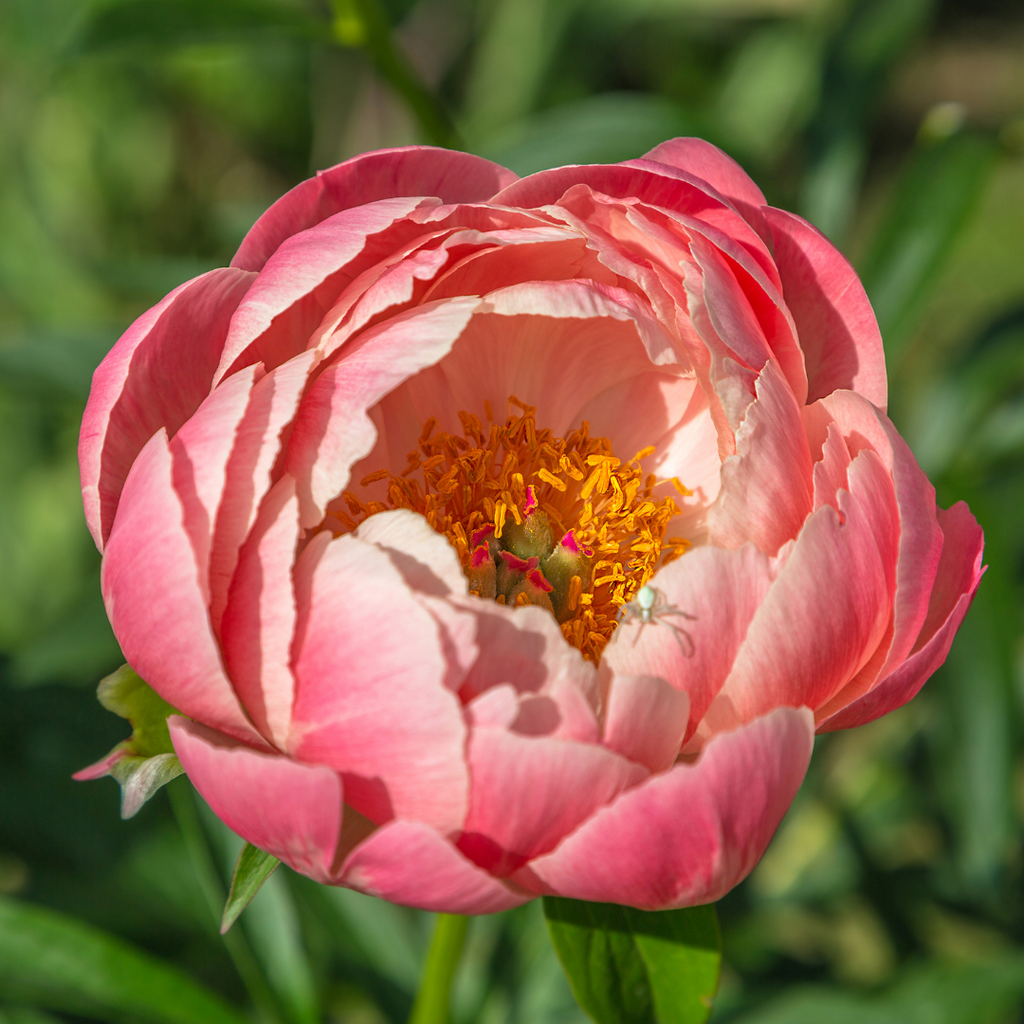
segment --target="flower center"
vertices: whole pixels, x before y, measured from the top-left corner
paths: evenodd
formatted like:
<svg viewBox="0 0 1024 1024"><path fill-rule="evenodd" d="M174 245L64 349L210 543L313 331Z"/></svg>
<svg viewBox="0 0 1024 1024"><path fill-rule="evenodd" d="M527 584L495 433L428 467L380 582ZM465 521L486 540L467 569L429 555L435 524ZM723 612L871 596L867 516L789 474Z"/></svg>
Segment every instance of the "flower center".
<svg viewBox="0 0 1024 1024"><path fill-rule="evenodd" d="M624 463L614 455L609 439L590 436L588 421L562 439L535 424L535 409L512 396L504 425L494 422L491 406L485 401L486 429L476 415L460 411L462 434L437 432L433 417L424 426L417 449L408 455L408 466L397 476L383 469L361 479L362 488L387 480L387 501L365 501L349 490L341 495L351 515L336 509L334 514L351 530L369 516L389 509L406 508L423 515L433 528L446 536L457 552L473 593L515 606L538 604L555 614L565 638L595 663L617 625L619 611L651 577L658 566L682 554L690 545L684 538L665 538L669 522L680 510L671 497L655 497L654 488L663 481L643 472L639 463L655 449L646 447ZM683 497L692 494L675 477L670 481Z"/></svg>

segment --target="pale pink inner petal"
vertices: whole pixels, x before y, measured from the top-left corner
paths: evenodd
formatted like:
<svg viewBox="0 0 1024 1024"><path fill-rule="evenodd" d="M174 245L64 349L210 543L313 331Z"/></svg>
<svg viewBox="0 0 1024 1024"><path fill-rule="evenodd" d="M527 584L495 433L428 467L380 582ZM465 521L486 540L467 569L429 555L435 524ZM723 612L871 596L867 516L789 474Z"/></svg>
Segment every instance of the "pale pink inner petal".
<svg viewBox="0 0 1024 1024"><path fill-rule="evenodd" d="M468 784L463 754L466 731L458 698L444 684L447 666L436 621L416 599L385 552L350 535L306 549L299 562L314 560L314 567L296 573L296 584L309 585L309 594L296 594L301 617L295 640L294 669L298 685L289 750L299 759L327 764L344 774L348 802L376 823L394 816L421 820L445 832L460 827L465 813Z"/></svg>

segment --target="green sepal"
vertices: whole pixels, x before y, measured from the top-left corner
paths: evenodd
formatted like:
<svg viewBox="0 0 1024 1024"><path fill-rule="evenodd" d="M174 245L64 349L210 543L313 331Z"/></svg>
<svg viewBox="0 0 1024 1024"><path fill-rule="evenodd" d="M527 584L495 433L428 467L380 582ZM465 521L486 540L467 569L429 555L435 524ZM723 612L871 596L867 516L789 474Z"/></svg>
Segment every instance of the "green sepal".
<svg viewBox="0 0 1024 1024"><path fill-rule="evenodd" d="M151 796L164 785L183 773L184 769L174 753L162 753L149 757L126 755L110 766L109 774L116 779L121 788L121 819L128 819L134 816Z"/></svg>
<svg viewBox="0 0 1024 1024"><path fill-rule="evenodd" d="M178 713L137 675L127 664L101 680L97 690L98 700L107 710L129 721L132 726L132 735L113 748L108 755L95 765L75 774L76 779L90 779L110 775L116 779L121 788L121 816L126 819L135 815L148 799L164 785L182 773L183 769L174 751L167 724L167 716Z"/></svg>
<svg viewBox="0 0 1024 1024"><path fill-rule="evenodd" d="M578 1003L597 1024L701 1024L708 1019L717 989L721 962L721 942L714 905L651 913L613 904L601 904L545 896L544 908L552 940Z"/></svg>
<svg viewBox="0 0 1024 1024"><path fill-rule="evenodd" d="M234 869L230 889L225 906L220 927L221 934L225 934L281 862L278 859L247 842L240 853Z"/></svg>
<svg viewBox="0 0 1024 1024"><path fill-rule="evenodd" d="M134 730L126 748L132 755L147 757L174 752L167 724L167 716L180 713L163 699L126 664L102 680L97 687L97 697L103 707L130 722Z"/></svg>

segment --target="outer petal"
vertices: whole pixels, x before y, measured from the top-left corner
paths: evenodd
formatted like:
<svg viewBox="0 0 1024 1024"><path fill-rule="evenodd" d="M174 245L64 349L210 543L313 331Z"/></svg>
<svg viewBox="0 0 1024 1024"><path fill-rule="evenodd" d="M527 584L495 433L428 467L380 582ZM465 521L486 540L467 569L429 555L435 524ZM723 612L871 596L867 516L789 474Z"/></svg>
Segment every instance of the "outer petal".
<svg viewBox="0 0 1024 1024"><path fill-rule="evenodd" d="M259 730L280 749L286 747L296 687L290 661L296 617L292 572L299 540L298 508L293 478L285 477L265 499L253 530L241 549L220 631L224 659L241 700Z"/></svg>
<svg viewBox="0 0 1024 1024"><path fill-rule="evenodd" d="M262 741L247 719L224 671L202 592L195 557L183 524L184 512L172 482L172 458L164 431L158 432L140 454L129 475L103 560L102 583L107 612L127 661L161 696L184 714L260 746Z"/></svg>
<svg viewBox="0 0 1024 1024"><path fill-rule="evenodd" d="M811 515L788 555L785 564L754 617L727 682L706 716L705 725L712 733L755 718L777 706L807 705L815 709L829 700L871 657L888 628L896 580L896 547L898 539L898 515L890 479L875 452L862 451L849 466L850 491L839 496L839 512L826 504Z"/></svg>
<svg viewBox="0 0 1024 1024"><path fill-rule="evenodd" d="M551 854L533 861L515 880L543 891L582 900L621 903L655 911L716 901L744 878L759 860L804 777L813 746L813 718L807 709L781 708L733 732L716 736L694 765L683 763L624 794L585 823Z"/></svg>
<svg viewBox="0 0 1024 1024"><path fill-rule="evenodd" d="M771 234L761 209L767 204L763 193L737 162L716 146L702 139L693 137L681 137L666 141L644 155L644 159L667 164L707 182L736 208L767 244L771 245Z"/></svg>
<svg viewBox="0 0 1024 1024"><path fill-rule="evenodd" d="M332 307L341 289L355 278L358 272L383 260L408 241L426 232L418 224L399 225L402 231L387 230L425 203L419 197L403 197L374 203L337 213L321 223L284 239L263 268L233 316L217 372L218 381L251 345L256 345L248 361L261 361L272 368L306 348L326 312Z"/></svg>
<svg viewBox="0 0 1024 1024"><path fill-rule="evenodd" d="M775 258L782 279L784 296L795 320L804 354L809 385L807 402L812 402L839 389L855 390L881 409L886 408L887 384L882 340L871 305L856 273L848 262L818 230L798 216L772 207L764 207L764 213L773 234Z"/></svg>
<svg viewBox="0 0 1024 1024"><path fill-rule="evenodd" d="M86 518L93 537L101 551L111 527L122 487L135 457L161 426L172 436L207 396L223 347L230 318L255 276L233 268L212 271L180 286L131 325L96 371L80 434L79 453Z"/></svg>
<svg viewBox="0 0 1024 1024"><path fill-rule="evenodd" d="M939 510L938 517L945 539L928 614L914 650L902 665L875 685L870 691L819 724L818 731L824 732L861 725L901 706L914 696L929 677L945 660L956 632L969 607L982 575L983 533L965 503L961 502L946 510Z"/></svg>
<svg viewBox="0 0 1024 1024"><path fill-rule="evenodd" d="M327 767L301 764L279 755L260 753L202 725L173 715L168 721L174 748L189 778L217 816L245 840L286 862L294 869L321 882L331 881L331 868L341 833L343 792L340 776Z"/></svg>
<svg viewBox="0 0 1024 1024"><path fill-rule="evenodd" d="M284 240L340 211L384 199L405 196L436 196L445 203L483 202L518 178L514 173L487 160L467 153L422 146L414 146L376 151L360 155L324 171L297 186L269 208L247 234L232 262L231 266L258 271Z"/></svg>
<svg viewBox="0 0 1024 1024"><path fill-rule="evenodd" d="M347 802L378 824L395 817L421 820L445 832L461 827L466 808L468 781L464 757L466 730L458 698L444 685L449 668L439 629L434 617L417 601L385 552L350 536L307 547L295 568L298 611L294 663L297 685L290 749L300 759L327 764L346 775Z"/></svg>
<svg viewBox="0 0 1024 1024"><path fill-rule="evenodd" d="M396 903L437 912L468 914L493 913L519 905L534 897L495 878L471 863L453 846L432 829L419 823L396 821L381 827L352 852L345 862L336 882Z"/></svg>
<svg viewBox="0 0 1024 1024"><path fill-rule="evenodd" d="M509 875L529 859L553 849L560 839L621 792L648 777L648 770L600 746L541 736L525 736L496 728L478 728L471 731L467 754L472 782L469 808L459 848L479 865L499 876Z"/></svg>

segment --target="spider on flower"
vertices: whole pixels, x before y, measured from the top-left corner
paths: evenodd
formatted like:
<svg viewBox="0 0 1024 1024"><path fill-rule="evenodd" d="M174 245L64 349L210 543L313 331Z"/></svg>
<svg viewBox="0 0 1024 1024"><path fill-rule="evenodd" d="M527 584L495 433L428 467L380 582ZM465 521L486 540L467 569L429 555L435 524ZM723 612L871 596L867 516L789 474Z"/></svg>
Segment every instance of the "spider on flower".
<svg viewBox="0 0 1024 1024"><path fill-rule="evenodd" d="M639 621L640 628L634 637L633 645L635 645L646 624L664 624L673 632L681 651L685 657L692 657L694 653L693 639L687 631L670 622L666 621L665 617L675 615L691 621L696 620L696 616L668 603L663 592L646 584L637 591L634 599L624 604L617 615L620 622L630 622Z"/></svg>

